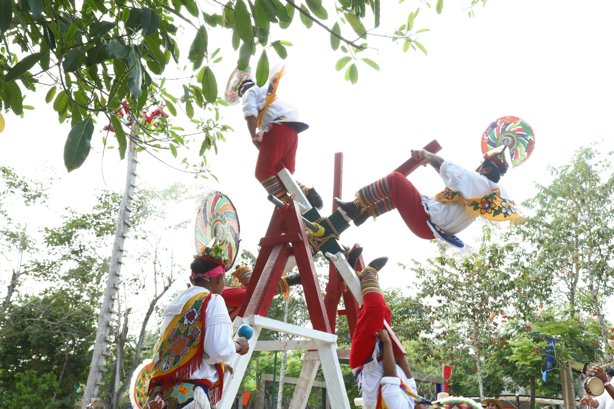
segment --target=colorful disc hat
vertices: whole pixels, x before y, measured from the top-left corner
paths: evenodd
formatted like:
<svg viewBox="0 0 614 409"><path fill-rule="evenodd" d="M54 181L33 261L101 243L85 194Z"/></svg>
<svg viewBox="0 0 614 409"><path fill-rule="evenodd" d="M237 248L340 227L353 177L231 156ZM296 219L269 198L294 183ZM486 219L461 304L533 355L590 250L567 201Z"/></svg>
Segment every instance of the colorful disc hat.
<svg viewBox="0 0 614 409"><path fill-rule="evenodd" d="M482 153L484 154L503 145L508 146L512 164L514 167L519 165L529 158L534 148L535 142L535 137L532 128L524 121L518 117L510 116L506 116L498 119L490 124L484 132L482 136L481 145Z"/></svg>
<svg viewBox="0 0 614 409"><path fill-rule="evenodd" d="M236 209L228 197L219 191L212 191L207 194L203 200L196 217L195 234L195 242L197 254L200 255L206 254L219 259L224 262L227 271L231 268L237 256L238 252L240 237L240 226ZM215 249L215 253L210 253L212 244Z"/></svg>
<svg viewBox="0 0 614 409"><path fill-rule="evenodd" d="M251 71L249 67L245 70L241 70L237 67L232 73L229 78L227 84L225 92L225 99L228 103L232 105L237 103L240 100L239 91L240 86L245 80L252 79Z"/></svg>
<svg viewBox="0 0 614 409"><path fill-rule="evenodd" d="M145 408L147 404L149 383L153 369L153 363L152 359L146 359L136 368L131 379L130 390L130 400L133 408L138 409Z"/></svg>

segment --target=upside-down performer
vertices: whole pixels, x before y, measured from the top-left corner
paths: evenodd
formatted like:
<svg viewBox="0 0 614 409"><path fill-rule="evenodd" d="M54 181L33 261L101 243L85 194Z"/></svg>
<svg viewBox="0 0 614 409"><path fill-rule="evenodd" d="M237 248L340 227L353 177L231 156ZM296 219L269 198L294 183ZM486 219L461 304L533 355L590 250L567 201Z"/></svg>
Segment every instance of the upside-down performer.
<svg viewBox="0 0 614 409"><path fill-rule="evenodd" d="M384 327L384 320L390 325L391 317L391 311L385 301L382 291L379 286L378 271L387 263L387 258L377 258L358 274L364 301L360 309L350 348L349 364L353 371L355 380L360 390L365 409L412 409L416 403L429 403L416 394L417 388L405 355L395 361L392 344L388 334ZM354 261L348 260L352 266Z"/></svg>
<svg viewBox="0 0 614 409"><path fill-rule="evenodd" d="M255 172L255 176L268 193L284 201L289 199L287 190L276 174L285 167L290 173L294 173L298 143L298 133L308 129L308 125L300 121L297 109L277 98L277 88L284 71L283 67L272 75L268 85L264 87L257 86L249 71L234 70L228 82L225 94L226 100L231 104L242 100L243 111L249 133L253 143L259 151ZM310 203L318 209L322 208L322 199L314 188L310 188L301 184L300 186Z"/></svg>
<svg viewBox="0 0 614 409"><path fill-rule="evenodd" d="M533 130L523 121L516 117L502 117L491 124L484 134L482 140L483 161L475 171L465 169L437 155L421 149L411 151L412 158L420 162L426 162L437 171L445 185L445 189L434 197L422 195L402 173L394 172L358 190L354 202L345 202L335 199L344 217L358 226L365 222L370 216L376 217L393 209L397 210L408 227L416 236L428 240L440 238L457 247L464 247L463 242L454 235L466 228L480 216L493 221L518 221L519 216L505 191L499 184L500 177L507 172L510 162L514 165L518 165L528 158L534 146Z"/></svg>
<svg viewBox="0 0 614 409"><path fill-rule="evenodd" d="M417 236L423 239L431 240L437 237L459 247L463 247L462 242L454 235L467 228L479 215L493 221L518 220L518 215L506 193L498 183L500 178L507 170L507 164L496 155L486 157L476 171L467 170L425 150L411 150L411 157L419 161L424 160L438 172L447 188L434 197L422 195L402 173L394 172L356 191L356 199L352 202L343 202L336 199L337 204L349 219L357 226L363 224L370 216L376 217L396 208L410 230Z"/></svg>
<svg viewBox="0 0 614 409"><path fill-rule="evenodd" d="M148 398L144 408L151 409L178 408L192 409L201 408L209 408L220 400L223 388L224 372L224 365L232 360L238 354L247 354L249 346L246 339L240 337L233 339L233 328L224 300L221 295L224 288L224 274L227 268L226 263L210 255L205 254L196 257L192 263L190 279L192 286L181 293L164 311L161 335L155 347L148 390Z"/></svg>

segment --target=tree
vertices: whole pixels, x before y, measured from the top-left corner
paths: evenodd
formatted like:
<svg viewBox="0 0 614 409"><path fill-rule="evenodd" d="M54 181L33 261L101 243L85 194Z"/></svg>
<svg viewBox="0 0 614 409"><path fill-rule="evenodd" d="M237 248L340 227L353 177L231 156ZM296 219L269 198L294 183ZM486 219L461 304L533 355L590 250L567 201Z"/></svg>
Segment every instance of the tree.
<svg viewBox="0 0 614 409"><path fill-rule="evenodd" d="M31 211L36 204L45 203L46 195L40 182L28 180L16 174L13 169L0 165L0 256L7 262L1 265L9 266L9 270L2 276L10 276L10 280L7 286L7 291L0 307L0 322L19 287L21 277L27 272L23 265L27 262L27 256L35 247L29 231L27 220L22 220L17 217L17 209L25 208Z"/></svg>
<svg viewBox="0 0 614 409"><path fill-rule="evenodd" d="M585 311L597 317L601 328L601 337L605 346L610 331L604 320L603 307L606 298L611 292L613 288L611 279L614 275L614 267L611 263L611 255L614 250L614 177L612 170L611 159L613 152L599 153L595 148L581 148L569 164L551 170L554 180L547 186L538 186L540 192L526 205L535 212L526 222L522 230L523 237L533 245L535 257L533 267L542 278L552 277L557 282L562 284L565 302L564 308L573 317L581 311Z"/></svg>
<svg viewBox="0 0 614 409"><path fill-rule="evenodd" d="M14 305L9 309L7 318L0 330L0 397L5 408L15 409L23 407L41 408L62 408L71 407L79 393L79 386L88 371L88 350L91 344L91 335L94 331L94 310L88 302L77 293L71 293L61 290L56 292L48 292L40 296L27 297L18 305Z"/></svg>
<svg viewBox="0 0 614 409"><path fill-rule="evenodd" d="M490 242L491 229L484 227L481 247L463 258L450 256L443 252L433 259L429 259L426 266L417 263L415 268L420 281L420 298L434 302L434 334L437 338L454 339L457 347L470 353L473 359L477 376L479 394L482 399L485 395L483 365L488 345L495 337L496 327L491 317L492 313L500 311L509 306L514 286L512 277L507 269L506 257L513 249L512 244L498 245Z"/></svg>
<svg viewBox="0 0 614 409"><path fill-rule="evenodd" d="M315 27L330 33L330 48L343 55L336 64L337 71L344 69L345 79L355 83L358 79L358 62L378 69L377 63L368 57L370 38L387 37L402 44L403 50L427 50L418 38L426 29L416 28L415 21L422 7L434 7L438 14L443 10L443 0L430 0L415 8L405 5L400 10L387 4L383 8L380 0L339 0L325 4L320 0L306 0L302 2L274 0L230 0L226 2L199 3L194 0L137 0L132 2L104 0L76 2L65 0L1 0L0 37L4 46L0 52L0 107L24 115L24 101L28 92L46 92L45 101L52 105L61 123L70 120L71 128L65 144L64 159L68 171L78 168L88 156L95 122L101 120L114 130L121 157L125 154L128 138L146 149L166 148L177 157L177 148L200 142L200 157L215 147L229 127L219 121L221 101L218 97L220 87L214 71L221 60L223 45L214 43L214 29L228 30L232 33L230 45L238 57L237 66L246 69L251 59L259 55L255 73L258 84L263 85L269 76L269 54L273 51L284 60L287 56L290 43L278 37L277 27L285 30L297 19L307 28ZM161 101L172 115L176 115L179 102L187 118L198 130L197 136L178 127L168 127L163 114L152 120ZM378 32L384 10L391 10L394 17L402 20L392 35ZM186 61L181 55L184 35L192 37ZM127 135L121 118L128 126L137 124L138 135ZM176 87L167 87L169 76L182 78ZM159 128L167 129L163 138L149 131ZM195 115L195 107L206 112L203 116ZM487 0L467 0L471 6Z"/></svg>

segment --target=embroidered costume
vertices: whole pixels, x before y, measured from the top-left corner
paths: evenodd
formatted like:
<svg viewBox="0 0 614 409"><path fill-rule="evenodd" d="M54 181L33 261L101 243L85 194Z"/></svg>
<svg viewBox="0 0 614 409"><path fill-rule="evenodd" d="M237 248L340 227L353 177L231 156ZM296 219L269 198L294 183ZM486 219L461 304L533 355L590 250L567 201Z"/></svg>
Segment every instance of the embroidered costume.
<svg viewBox="0 0 614 409"><path fill-rule="evenodd" d="M161 330L161 336L154 350L153 367L149 388L149 400L144 408L168 408L172 400L172 407L178 408L207 407L209 403L214 404L220 399L223 386L223 364L232 360L236 355L235 346L232 337L232 326L224 300L220 295L210 294L204 287L192 286L179 295L166 309Z"/></svg>

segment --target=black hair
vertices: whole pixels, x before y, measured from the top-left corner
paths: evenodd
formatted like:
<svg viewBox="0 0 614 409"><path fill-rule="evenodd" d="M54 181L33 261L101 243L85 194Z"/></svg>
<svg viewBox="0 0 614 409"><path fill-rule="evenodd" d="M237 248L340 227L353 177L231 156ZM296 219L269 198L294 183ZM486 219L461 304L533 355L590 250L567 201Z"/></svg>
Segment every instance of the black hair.
<svg viewBox="0 0 614 409"><path fill-rule="evenodd" d="M608 367L605 372L606 372L607 375L611 377L614 377L614 367Z"/></svg>
<svg viewBox="0 0 614 409"><path fill-rule="evenodd" d="M192 273L201 274L206 272L218 266L218 264L208 260L204 260L200 258L195 258L190 266ZM195 285L203 286L207 281L202 276L198 276L191 279L192 283Z"/></svg>
<svg viewBox="0 0 614 409"><path fill-rule="evenodd" d="M502 175L501 171L497 165L496 165L491 161L487 159L485 159L482 165L482 166L486 165L490 170L486 175L483 175L486 177L490 180L495 183L498 183Z"/></svg>
<svg viewBox="0 0 614 409"><path fill-rule="evenodd" d="M239 87L238 93L241 97L247 90L255 85L255 83L253 80L249 79L245 80Z"/></svg>

